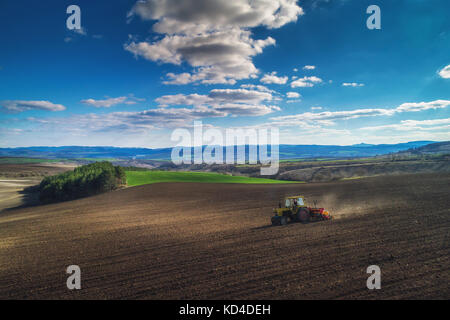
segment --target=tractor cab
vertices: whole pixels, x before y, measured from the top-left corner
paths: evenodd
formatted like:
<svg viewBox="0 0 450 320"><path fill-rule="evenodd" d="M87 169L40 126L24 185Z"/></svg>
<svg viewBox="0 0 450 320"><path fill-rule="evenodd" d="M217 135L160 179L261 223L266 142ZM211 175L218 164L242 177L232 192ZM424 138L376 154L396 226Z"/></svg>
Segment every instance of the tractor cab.
<svg viewBox="0 0 450 320"><path fill-rule="evenodd" d="M284 198L284 208L280 201L279 208L274 209L274 215L271 219L273 225L286 225L289 221L294 222L298 222L307 223L311 221L329 220L331 217L328 212L323 209L325 208L312 208L307 206L305 200L304 196L293 196Z"/></svg>
<svg viewBox="0 0 450 320"><path fill-rule="evenodd" d="M285 199L285 206L286 208L290 208L302 206L305 206L305 202L303 197L301 196L296 196L294 197L289 197Z"/></svg>

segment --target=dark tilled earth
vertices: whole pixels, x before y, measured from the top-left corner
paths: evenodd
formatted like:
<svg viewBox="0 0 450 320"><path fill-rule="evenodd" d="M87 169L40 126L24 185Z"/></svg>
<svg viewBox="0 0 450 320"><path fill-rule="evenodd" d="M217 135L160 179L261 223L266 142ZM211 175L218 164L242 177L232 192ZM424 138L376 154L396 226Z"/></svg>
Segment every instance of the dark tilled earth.
<svg viewBox="0 0 450 320"><path fill-rule="evenodd" d="M450 299L449 233L450 227L450 174L417 174L409 175L371 178L328 183L284 185L192 184L158 184L136 187L75 201L6 211L0 214L0 299L308 299ZM330 210L335 217L332 221L307 224L291 224L281 227L270 227L271 212L282 196L301 194ZM66 267L79 264L82 274L82 290L69 291L66 286ZM382 290L367 290L368 265L379 265L382 272Z"/></svg>

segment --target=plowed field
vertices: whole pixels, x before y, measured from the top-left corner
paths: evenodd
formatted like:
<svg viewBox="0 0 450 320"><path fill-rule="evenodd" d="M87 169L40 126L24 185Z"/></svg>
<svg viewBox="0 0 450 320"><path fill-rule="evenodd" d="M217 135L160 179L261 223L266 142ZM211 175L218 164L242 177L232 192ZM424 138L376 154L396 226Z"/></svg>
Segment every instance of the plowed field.
<svg viewBox="0 0 450 320"><path fill-rule="evenodd" d="M115 298L123 299L331 299L450 298L450 260L449 251L450 209L450 174L417 174L412 175L381 177L317 184L267 185L169 183L140 186L70 202L5 211L0 216L0 298L55 299ZM271 212L282 196L301 194L330 210L335 217L333 221L270 227ZM70 265L80 265L83 289L70 292L66 286L66 268ZM381 266L382 290L368 290L366 268L370 265Z"/></svg>

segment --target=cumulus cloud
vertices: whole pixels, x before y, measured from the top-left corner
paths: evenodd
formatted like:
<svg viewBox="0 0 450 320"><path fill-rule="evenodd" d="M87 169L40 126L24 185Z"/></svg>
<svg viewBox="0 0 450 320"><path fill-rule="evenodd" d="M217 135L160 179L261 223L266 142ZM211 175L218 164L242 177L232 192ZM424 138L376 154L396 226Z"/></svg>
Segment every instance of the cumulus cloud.
<svg viewBox="0 0 450 320"><path fill-rule="evenodd" d="M281 77L276 76L277 72L273 72L269 74L265 74L260 80L262 82L266 84L286 84L288 80L288 78L287 76Z"/></svg>
<svg viewBox="0 0 450 320"><path fill-rule="evenodd" d="M209 97L213 99L217 100L221 102L223 101L244 102L257 103L265 100L268 101L272 100L272 94L265 92L258 91L254 90L240 89L215 89L210 92Z"/></svg>
<svg viewBox="0 0 450 320"><path fill-rule="evenodd" d="M57 111L62 111L66 109L66 107L60 104L55 104L51 102L47 101L34 101L16 100L12 101L10 100L0 102L0 104L3 108L5 110L9 112L21 112L34 109L36 110Z"/></svg>
<svg viewBox="0 0 450 320"><path fill-rule="evenodd" d="M116 105L123 104L127 104L129 105L134 104L138 101L142 101L145 99L141 99L132 97L121 96L123 97L111 98L109 98L101 100L89 99L81 100L81 103L99 108L108 108Z"/></svg>
<svg viewBox="0 0 450 320"><path fill-rule="evenodd" d="M253 103L259 103L263 101L268 101L272 100L272 95L270 92L242 89L214 89L207 95L192 94L188 95L181 94L171 95L165 95L154 100L164 107L171 105L215 105L221 103L234 103L238 102Z"/></svg>
<svg viewBox="0 0 450 320"><path fill-rule="evenodd" d="M266 105L262 102L272 101L273 97L271 93L266 91L250 90L244 89L212 89L208 95L191 94L189 95L180 94L172 95L167 95L154 99L162 109L171 106L178 106L178 105L199 107L208 108L212 110L223 112L227 115L235 116L239 115L256 116L265 115L280 110L279 107Z"/></svg>
<svg viewBox="0 0 450 320"><path fill-rule="evenodd" d="M159 104L160 107L167 107L171 105L184 105L195 106L208 104L213 102L213 99L206 95L192 94L188 95L180 94L174 95L167 95L160 97L154 100Z"/></svg>
<svg viewBox="0 0 450 320"><path fill-rule="evenodd" d="M81 101L84 104L90 105L98 108L103 107L109 108L110 107L115 105L124 103L126 99L126 97L119 97L117 98L111 98L103 100L86 99Z"/></svg>
<svg viewBox="0 0 450 320"><path fill-rule="evenodd" d="M243 84L240 87L245 89L249 89L256 90L264 92L274 93L275 91L270 89L265 86L261 85L247 84Z"/></svg>
<svg viewBox="0 0 450 320"><path fill-rule="evenodd" d="M450 65L447 66L443 68L443 69L439 71L439 75L443 78L446 79L450 79Z"/></svg>
<svg viewBox="0 0 450 320"><path fill-rule="evenodd" d="M315 70L316 68L316 66L312 65L305 65L303 68L303 70Z"/></svg>
<svg viewBox="0 0 450 320"><path fill-rule="evenodd" d="M244 28L263 26L273 29L278 28L290 22L296 21L299 15L303 15L303 10L297 4L297 0L282 0L264 1L236 0L232 1L220 0L185 0L181 4L179 0L149 0L145 1L138 1L127 15L130 17L136 15L145 20L156 20L157 22L153 28L156 32L168 34L181 33L198 33L207 32L211 30L225 28L231 25Z"/></svg>
<svg viewBox="0 0 450 320"><path fill-rule="evenodd" d="M173 74L175 73L169 73L165 76L167 76L168 80L163 81L164 84L168 84L181 85L188 84L195 81L199 78L197 78L193 76L189 73Z"/></svg>
<svg viewBox="0 0 450 320"><path fill-rule="evenodd" d="M365 85L361 83L356 83L352 82L354 83L342 83L342 86L347 87L362 87Z"/></svg>
<svg viewBox="0 0 450 320"><path fill-rule="evenodd" d="M194 82L200 82L204 84L235 84L237 80L256 77L258 71L252 61L251 57L262 52L264 47L275 44L275 40L270 37L264 40L252 40L250 32L238 29L233 29L225 31L219 31L202 35L169 35L157 42L153 43L132 41L125 45L125 49L133 53L137 56L141 56L149 60L175 64L179 65L184 61L196 68L194 73L167 74L168 79L164 84L186 84Z"/></svg>
<svg viewBox="0 0 450 320"><path fill-rule="evenodd" d="M314 85L322 82L322 79L319 78L315 76L310 76L312 77L305 77L297 79L296 80L291 82L291 86L292 88L301 87L313 87Z"/></svg>
<svg viewBox="0 0 450 320"><path fill-rule="evenodd" d="M124 46L126 50L131 52L148 60L179 65L185 61L195 69L192 73L167 74L166 84L185 84L195 82L210 84L220 83L233 84L238 80L256 77L258 71L252 61L252 57L261 53L265 47L275 44L275 40L270 37L263 39L253 39L249 28L263 26L270 29L279 28L288 23L296 21L299 15L303 15L303 10L296 4L296 0L253 1L249 0L189 0L185 1L171 0L148 0L137 2L128 14L130 18L137 16L144 20L154 20L153 31L165 35L160 39L153 41L139 41L132 39Z"/></svg>

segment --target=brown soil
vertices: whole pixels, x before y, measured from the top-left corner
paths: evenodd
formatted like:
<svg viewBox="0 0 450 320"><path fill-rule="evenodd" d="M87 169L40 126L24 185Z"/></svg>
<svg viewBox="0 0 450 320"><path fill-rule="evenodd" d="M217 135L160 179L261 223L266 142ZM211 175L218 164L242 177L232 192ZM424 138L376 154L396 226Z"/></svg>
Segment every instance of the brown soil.
<svg viewBox="0 0 450 320"><path fill-rule="evenodd" d="M38 193L30 187L38 185L44 177L61 173L75 168L75 164L65 163L41 163L37 164L0 164L0 213L6 209L37 204L38 202Z"/></svg>
<svg viewBox="0 0 450 320"><path fill-rule="evenodd" d="M0 178L19 178L30 177L41 178L45 176L54 175L70 170L73 170L76 166L76 164L68 163L39 163L37 164L0 164Z"/></svg>
<svg viewBox="0 0 450 320"><path fill-rule="evenodd" d="M89 298L154 299L343 299L450 298L450 259L449 254L450 206L449 190L450 174L420 174L372 178L326 183L295 185L157 184L126 189L89 198L64 203L13 210L0 214L0 298L85 299ZM307 224L291 224L281 227L270 227L271 210L283 196L301 194L329 209L337 218L331 221ZM75 264L82 269L82 290L70 291L66 288L66 267ZM371 291L366 288L367 267L374 264L380 266L382 273L382 289Z"/></svg>

